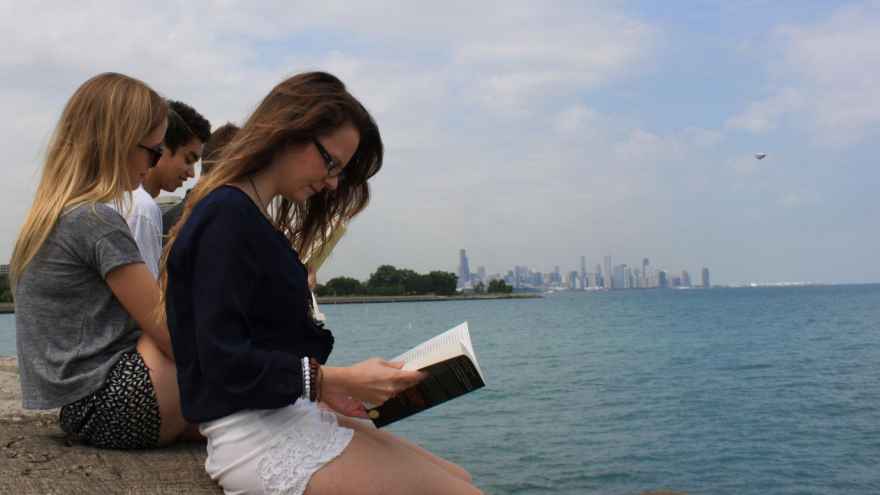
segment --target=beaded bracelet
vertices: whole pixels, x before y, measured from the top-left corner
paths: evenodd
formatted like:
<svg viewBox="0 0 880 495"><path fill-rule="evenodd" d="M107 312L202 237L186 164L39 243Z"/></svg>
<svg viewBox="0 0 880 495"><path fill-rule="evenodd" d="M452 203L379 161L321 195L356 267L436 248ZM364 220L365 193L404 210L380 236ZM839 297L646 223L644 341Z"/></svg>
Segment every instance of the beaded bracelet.
<svg viewBox="0 0 880 495"><path fill-rule="evenodd" d="M309 361L308 357L301 358L302 374L302 391L301 398L306 399L310 399L311 393L311 379Z"/></svg>
<svg viewBox="0 0 880 495"><path fill-rule="evenodd" d="M302 360L303 384L303 390L301 398L306 399L312 402L316 402L320 400L320 388L323 377L320 364L315 358L303 357Z"/></svg>
<svg viewBox="0 0 880 495"><path fill-rule="evenodd" d="M320 364L315 358L309 358L309 379L310 383L309 400L316 403L320 397L320 379L321 375L320 368Z"/></svg>

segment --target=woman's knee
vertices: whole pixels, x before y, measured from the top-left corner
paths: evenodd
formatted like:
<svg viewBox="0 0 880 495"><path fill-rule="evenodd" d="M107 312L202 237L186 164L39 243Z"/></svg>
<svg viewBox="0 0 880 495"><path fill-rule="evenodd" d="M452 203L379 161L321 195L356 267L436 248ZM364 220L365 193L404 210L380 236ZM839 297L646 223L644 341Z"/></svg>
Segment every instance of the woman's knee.
<svg viewBox="0 0 880 495"><path fill-rule="evenodd" d="M405 449L401 449L362 432L355 431L353 439L340 456L320 469L313 475L306 493L310 495L321 495L327 493L403 494L411 493L476 495L481 492L467 482L451 475L436 464Z"/></svg>
<svg viewBox="0 0 880 495"><path fill-rule="evenodd" d="M470 473L462 467L435 454L406 439L376 428L359 420L345 417L339 417L340 424L362 433L375 440L386 444L392 448L398 448L403 449L407 452L414 452L425 457L440 466L455 477L459 478L468 483L472 483L472 477Z"/></svg>

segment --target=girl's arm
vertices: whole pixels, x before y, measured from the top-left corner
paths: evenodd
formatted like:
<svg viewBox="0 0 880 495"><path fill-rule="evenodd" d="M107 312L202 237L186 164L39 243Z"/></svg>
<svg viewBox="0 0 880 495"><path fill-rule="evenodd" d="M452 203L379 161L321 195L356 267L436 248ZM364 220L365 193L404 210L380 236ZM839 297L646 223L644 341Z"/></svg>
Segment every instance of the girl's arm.
<svg viewBox="0 0 880 495"><path fill-rule="evenodd" d="M132 263L115 268L107 274L106 280L115 296L126 310L138 324L142 331L153 340L164 355L173 361L174 360L170 337L167 325L159 322L156 317L156 309L159 303L159 287L155 279L144 263Z"/></svg>

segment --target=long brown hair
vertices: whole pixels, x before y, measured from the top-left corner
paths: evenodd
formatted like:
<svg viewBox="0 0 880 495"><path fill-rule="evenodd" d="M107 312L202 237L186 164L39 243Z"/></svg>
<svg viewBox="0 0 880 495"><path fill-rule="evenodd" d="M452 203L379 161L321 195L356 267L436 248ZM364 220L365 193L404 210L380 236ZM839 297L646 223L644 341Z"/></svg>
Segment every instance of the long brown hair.
<svg viewBox="0 0 880 495"><path fill-rule="evenodd" d="M167 104L158 94L141 81L118 73L102 73L84 82L69 99L48 144L41 180L16 242L10 264L10 280L13 287L46 240L65 209L84 203L114 203L121 209L123 194L137 185L130 183L129 156L138 143L156 129L167 118Z"/></svg>
<svg viewBox="0 0 880 495"><path fill-rule="evenodd" d="M275 226L286 236L294 249L303 257L318 248L337 225L352 218L367 206L370 194L367 180L381 169L384 150L378 127L370 114L337 77L324 72L309 72L290 77L274 87L227 145L223 147L211 173L200 180L188 196L180 221L171 231L162 256L160 280L163 295L158 313L163 316L167 284L166 264L178 232L199 202L219 187L238 181L267 167L277 155L291 146L305 143L315 137L330 133L348 122L358 131L360 136L359 146L345 169L345 178L340 181L335 191L313 195L305 203L294 203L285 198L276 199L271 209Z"/></svg>

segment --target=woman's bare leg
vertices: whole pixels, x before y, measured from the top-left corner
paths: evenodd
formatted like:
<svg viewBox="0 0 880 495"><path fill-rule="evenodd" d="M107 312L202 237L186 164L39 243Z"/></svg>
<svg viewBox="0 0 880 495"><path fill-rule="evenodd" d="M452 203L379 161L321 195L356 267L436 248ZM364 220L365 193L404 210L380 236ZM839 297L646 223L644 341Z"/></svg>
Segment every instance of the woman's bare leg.
<svg viewBox="0 0 880 495"><path fill-rule="evenodd" d="M337 414L339 424L372 437L378 441L393 444L397 444L406 448L441 467L450 474L469 483L473 482L469 472L460 466L454 463L444 459L413 443L404 438L394 435L389 432L377 429L371 423L367 424L361 421L343 416Z"/></svg>
<svg viewBox="0 0 880 495"><path fill-rule="evenodd" d="M161 421L159 445L167 445L176 441L188 426L182 415L176 369L174 362L165 357L153 341L147 335L142 335L137 344L137 349L149 370L150 376L157 398L159 406Z"/></svg>
<svg viewBox="0 0 880 495"><path fill-rule="evenodd" d="M306 491L306 495L338 495L354 493L369 495L423 494L480 495L480 491L468 482L451 475L444 469L422 456L412 454L412 449L399 444L395 444L382 441L359 430L355 430L352 441L338 457L320 469L312 476Z"/></svg>

